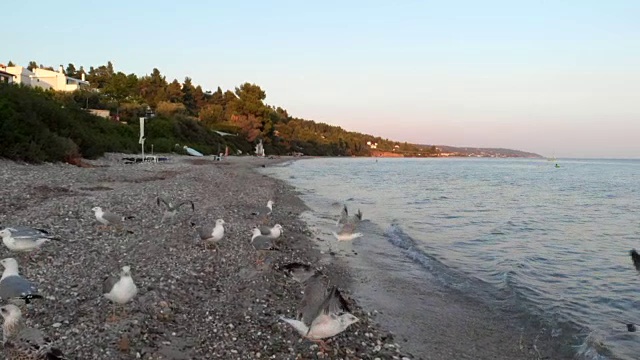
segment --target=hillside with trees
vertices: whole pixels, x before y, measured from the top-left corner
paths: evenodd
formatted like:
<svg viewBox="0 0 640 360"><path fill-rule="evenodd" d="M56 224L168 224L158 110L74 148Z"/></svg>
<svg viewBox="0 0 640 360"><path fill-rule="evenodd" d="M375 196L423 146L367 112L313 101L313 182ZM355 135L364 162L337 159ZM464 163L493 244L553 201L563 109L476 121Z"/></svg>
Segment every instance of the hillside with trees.
<svg viewBox="0 0 640 360"><path fill-rule="evenodd" d="M147 141L145 145L157 152L182 151L177 145L188 145L206 154L214 154L228 146L233 153L252 153L256 143L261 140L267 154L281 155L295 153L332 156L369 156L375 153L392 152L406 156L437 156L439 151L436 147L401 143L370 135L345 130L340 127L293 117L283 107L266 104L267 93L257 84L243 83L231 90L218 87L213 91L206 90L186 76L182 82L175 79L169 80L156 68L144 76L116 71L112 63L87 69L70 63L63 72L68 76L80 79L83 73L91 88L72 92L59 92L4 85L0 86L0 114L3 130L16 129L14 134L7 135L5 130L1 136L0 157L48 161L78 155L89 157L100 156L104 151L138 152L137 137L140 117L149 116L145 130ZM91 115L83 109L97 109L108 110L111 116L110 120ZM53 69L30 61L28 69L39 67ZM221 136L219 132L231 134L236 136ZM42 139L52 138L51 143ZM60 148L56 153L51 147Z"/></svg>

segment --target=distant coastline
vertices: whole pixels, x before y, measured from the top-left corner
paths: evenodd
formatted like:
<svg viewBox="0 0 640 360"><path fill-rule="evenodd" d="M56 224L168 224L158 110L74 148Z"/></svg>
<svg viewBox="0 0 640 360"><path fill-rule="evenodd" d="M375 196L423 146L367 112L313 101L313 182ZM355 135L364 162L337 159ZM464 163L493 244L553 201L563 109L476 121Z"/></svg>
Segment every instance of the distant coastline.
<svg viewBox="0 0 640 360"><path fill-rule="evenodd" d="M546 158L538 154L511 149L497 148L484 148L456 147L439 145L435 147L437 151L423 154L419 153L407 153L400 151L371 150L371 157L440 157L467 157L490 158L534 158L539 159Z"/></svg>

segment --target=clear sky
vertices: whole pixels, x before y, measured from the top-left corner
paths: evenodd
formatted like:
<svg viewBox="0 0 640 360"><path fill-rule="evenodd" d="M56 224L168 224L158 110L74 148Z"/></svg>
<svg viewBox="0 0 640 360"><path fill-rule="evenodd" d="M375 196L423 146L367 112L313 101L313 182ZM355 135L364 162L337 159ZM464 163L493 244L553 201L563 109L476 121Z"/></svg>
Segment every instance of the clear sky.
<svg viewBox="0 0 640 360"><path fill-rule="evenodd" d="M8 8L10 15L2 18L4 33L0 53L2 63L11 60L25 66L31 59L46 65L99 66L111 60L117 70L142 75L157 67L170 80L189 76L205 89L231 89L246 81L260 85L267 93L267 103L285 108L293 115L402 141L459 146L506 147L562 157L640 157L640 1L565 0L549 1L376 1L128 1L114 0L107 2L65 1L59 2L33 1Z"/></svg>

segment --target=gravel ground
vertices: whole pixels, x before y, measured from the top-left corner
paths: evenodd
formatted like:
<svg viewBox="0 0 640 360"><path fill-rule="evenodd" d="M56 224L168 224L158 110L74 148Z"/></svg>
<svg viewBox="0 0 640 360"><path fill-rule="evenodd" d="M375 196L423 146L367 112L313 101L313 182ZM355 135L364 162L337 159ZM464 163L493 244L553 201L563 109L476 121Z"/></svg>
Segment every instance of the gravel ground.
<svg viewBox="0 0 640 360"><path fill-rule="evenodd" d="M254 172L253 167L281 162L286 159L230 158L222 162L171 155L168 163L128 165L120 162L122 155L110 154L101 159L87 162L95 167L83 168L63 164L25 165L0 159L0 225L29 225L47 229L64 240L48 243L31 258L11 253L2 245L1 256L18 258L22 275L37 283L45 299L33 301L24 314L29 325L43 330L70 359L317 359L399 359L410 356L401 352L392 335L381 330L352 298L353 313L362 320L328 342L331 349L327 354L320 353L317 344L301 339L292 327L278 320L279 316L295 317L295 309L302 296L300 285L276 270L278 265L293 261L310 263L331 271L337 284L348 284L349 274L344 267L327 260L313 245L309 232L297 215L306 209L289 185ZM280 223L284 228L280 251L260 267L255 264L256 255L249 244L251 229L257 222L250 212L265 205L270 198L276 202L271 224ZM102 282L107 275L117 274L123 265L131 265L133 279L139 290L135 299L124 307L126 313L117 322L107 323L113 305L102 295ZM225 236L216 249L205 250L189 222L212 223L218 218L226 220ZM163 210L154 203L157 193L174 200L191 199L195 204L195 213L183 206L174 224L159 225ZM114 229L100 230L91 209L95 206L123 215L134 215L123 230Z"/></svg>

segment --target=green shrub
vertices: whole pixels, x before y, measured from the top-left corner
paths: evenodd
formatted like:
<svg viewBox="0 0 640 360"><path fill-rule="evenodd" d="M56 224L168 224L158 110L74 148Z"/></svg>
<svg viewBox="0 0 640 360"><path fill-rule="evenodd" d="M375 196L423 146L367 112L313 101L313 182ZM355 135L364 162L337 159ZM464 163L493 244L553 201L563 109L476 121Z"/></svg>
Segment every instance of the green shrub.
<svg viewBox="0 0 640 360"><path fill-rule="evenodd" d="M54 161L67 161L71 158L84 157L90 159L100 157L106 152L138 153L140 149L139 140L139 121L134 121L130 124L123 124L92 115L81 107L74 95L64 94L21 86L0 84L0 157L31 162ZM179 113L169 118L161 116L148 119L145 124L145 150L150 151L150 145L154 144L154 152L175 152L184 153L183 145L187 145L205 154L224 152L225 146L229 146L232 154L239 148L245 153L254 147L240 137L223 137L205 127L196 119ZM90 100L94 95L88 94ZM180 144L178 149L174 144Z"/></svg>

